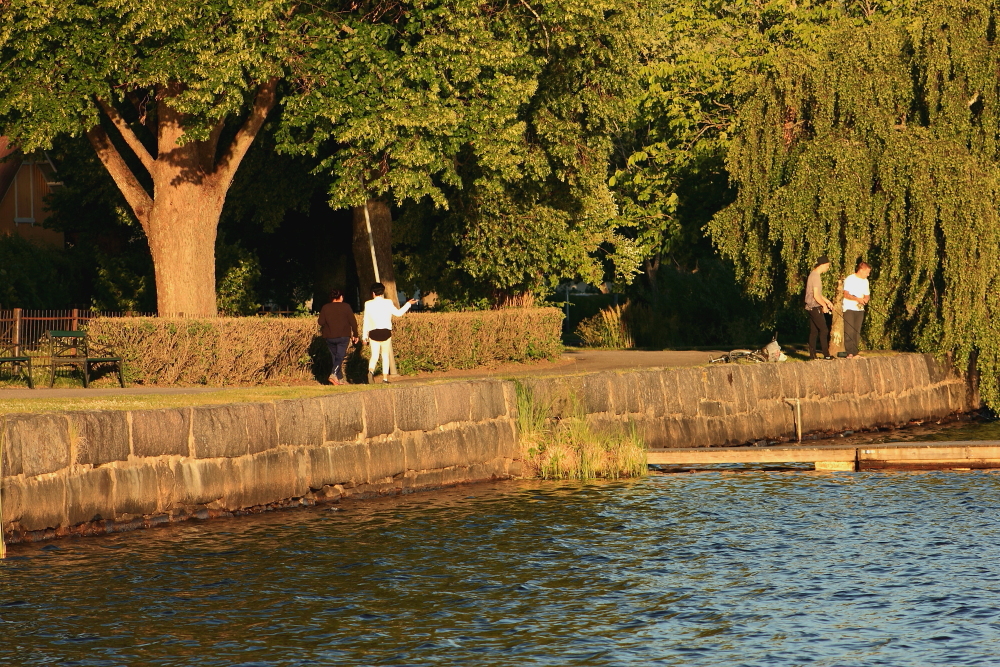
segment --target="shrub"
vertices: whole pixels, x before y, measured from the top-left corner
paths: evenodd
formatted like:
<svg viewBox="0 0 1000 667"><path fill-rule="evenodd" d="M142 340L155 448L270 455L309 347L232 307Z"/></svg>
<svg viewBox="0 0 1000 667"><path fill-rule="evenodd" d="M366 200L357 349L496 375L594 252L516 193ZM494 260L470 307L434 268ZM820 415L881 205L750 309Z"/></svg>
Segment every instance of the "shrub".
<svg viewBox="0 0 1000 667"><path fill-rule="evenodd" d="M581 321L575 332L585 346L606 348L627 349L635 347L631 317L638 307L627 302L624 306L610 306L602 310L597 314Z"/></svg>
<svg viewBox="0 0 1000 667"><path fill-rule="evenodd" d="M248 385L303 380L311 377L312 360L308 352L317 331L315 318L221 318L189 319L124 317L120 318L96 318L88 324L88 333L95 342L106 346L123 357L126 382L147 385Z"/></svg>
<svg viewBox="0 0 1000 667"><path fill-rule="evenodd" d="M398 370L403 374L421 371L436 371L454 369L467 369L509 362L522 362L556 357L562 352L561 333L562 313L556 308L507 308L499 310L435 313L412 313L394 322L393 344Z"/></svg>
<svg viewBox="0 0 1000 667"><path fill-rule="evenodd" d="M92 339L124 357L126 382L147 385L250 385L300 381L328 376L331 363L325 342L318 335L316 319L312 316L303 318L229 317L194 319L125 317L93 319L87 327ZM554 357L563 350L560 340L562 313L553 308L444 313L412 313L394 322L393 344L398 372L403 373L465 369ZM363 379L366 350L350 354L348 377Z"/></svg>

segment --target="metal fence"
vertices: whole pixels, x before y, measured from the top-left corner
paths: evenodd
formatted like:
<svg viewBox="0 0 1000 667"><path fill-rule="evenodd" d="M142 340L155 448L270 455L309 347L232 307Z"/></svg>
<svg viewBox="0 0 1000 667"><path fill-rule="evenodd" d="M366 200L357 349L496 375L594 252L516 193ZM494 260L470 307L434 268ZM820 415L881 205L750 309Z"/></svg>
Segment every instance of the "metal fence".
<svg viewBox="0 0 1000 667"><path fill-rule="evenodd" d="M15 308L7 310L0 310L0 343L14 346L14 354L45 352L46 340L46 332L51 330L72 331L81 330L94 317L116 317L146 315L138 313L114 313L94 311L89 309L43 310L30 310Z"/></svg>

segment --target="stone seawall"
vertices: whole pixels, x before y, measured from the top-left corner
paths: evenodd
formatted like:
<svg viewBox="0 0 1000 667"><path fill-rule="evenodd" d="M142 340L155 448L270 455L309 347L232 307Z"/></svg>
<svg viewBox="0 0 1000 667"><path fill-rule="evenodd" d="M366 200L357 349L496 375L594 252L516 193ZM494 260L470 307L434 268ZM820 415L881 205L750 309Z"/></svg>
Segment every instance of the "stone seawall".
<svg viewBox="0 0 1000 667"><path fill-rule="evenodd" d="M762 439L790 438L796 434L796 411L801 411L802 433L839 431L902 425L912 420L934 419L979 408L978 398L963 376L928 354L900 354L834 361L743 365L732 364L690 368L597 373L580 376L538 379L524 382L555 419L583 415L595 426L631 421L641 427L648 447L690 447L743 444Z"/></svg>
<svg viewBox="0 0 1000 667"><path fill-rule="evenodd" d="M9 541L130 529L194 517L203 518L276 506L306 505L353 495L388 494L458 483L518 476L521 468L516 430L516 385L511 381L481 380L370 389L315 398L253 404L215 405L174 409L5 415L1 424L3 529ZM597 427L624 422L636 422L650 447L682 447L739 444L766 438L786 438L795 434L795 400L800 404L803 432L866 428L936 418L978 407L963 377L928 355L907 354L842 361L628 371L532 379L524 382L555 418L584 417Z"/></svg>

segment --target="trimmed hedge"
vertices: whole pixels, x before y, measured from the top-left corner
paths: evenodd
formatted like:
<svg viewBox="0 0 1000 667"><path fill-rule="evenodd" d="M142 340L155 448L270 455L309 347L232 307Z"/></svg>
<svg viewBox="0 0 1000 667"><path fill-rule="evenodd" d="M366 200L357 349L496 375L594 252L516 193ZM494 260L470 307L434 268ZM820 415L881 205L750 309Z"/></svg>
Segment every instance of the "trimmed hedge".
<svg viewBox="0 0 1000 667"><path fill-rule="evenodd" d="M190 319L133 317L91 319L87 328L91 339L123 357L126 382L145 385L205 385L216 386L270 384L305 380L312 377L309 350L317 331L315 318L269 318L259 317Z"/></svg>
<svg viewBox="0 0 1000 667"><path fill-rule="evenodd" d="M498 310L438 313L412 313L394 321L393 344L398 370L402 374L424 371L438 371L492 366L509 362L522 362L555 357L562 352L561 338L563 314L556 308L511 308Z"/></svg>
<svg viewBox="0 0 1000 667"><path fill-rule="evenodd" d="M126 317L122 318L96 318L87 325L90 338L123 356L127 383L146 385L208 385L212 386L274 384L322 378L329 374L330 360L325 344L319 336L315 318L276 318L260 317L187 319ZM446 313L412 313L394 321L393 345L399 373L487 367L508 362L522 362L555 357L561 352L561 312L553 307ZM358 354L352 353L353 361L357 366Z"/></svg>

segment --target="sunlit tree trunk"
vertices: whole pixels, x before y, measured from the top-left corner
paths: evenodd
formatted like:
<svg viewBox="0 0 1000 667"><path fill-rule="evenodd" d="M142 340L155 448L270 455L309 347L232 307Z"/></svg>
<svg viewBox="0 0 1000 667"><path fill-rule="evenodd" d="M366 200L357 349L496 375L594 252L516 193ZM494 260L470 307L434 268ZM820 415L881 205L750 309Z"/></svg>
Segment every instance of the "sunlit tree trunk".
<svg viewBox="0 0 1000 667"><path fill-rule="evenodd" d="M207 139L196 141L186 140L185 117L166 102L181 89L177 84L156 90L156 122L140 121L156 133L155 157L138 137L113 104L106 100L97 100L98 105L147 172L152 182L152 193L148 192L127 164L102 126L98 124L87 133L89 139L146 233L154 265L158 311L161 316L216 316L215 247L218 224L228 191L239 165L275 103L277 79L273 79L258 88L253 108L230 144L223 149L218 143L225 123L220 120Z"/></svg>
<svg viewBox="0 0 1000 667"><path fill-rule="evenodd" d="M843 295L843 286L844 282L842 279L837 282L835 297L833 301L834 305L829 343L829 351L831 356L836 356L837 353L845 350L844 341Z"/></svg>

